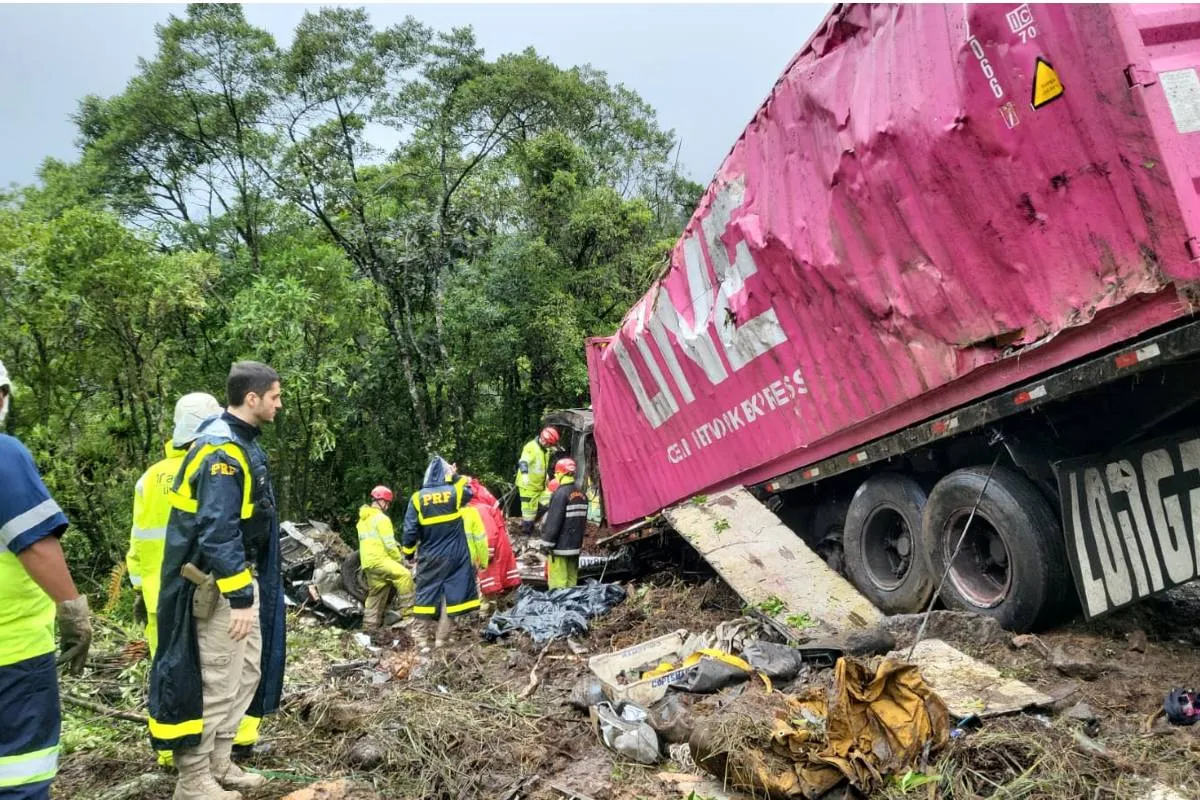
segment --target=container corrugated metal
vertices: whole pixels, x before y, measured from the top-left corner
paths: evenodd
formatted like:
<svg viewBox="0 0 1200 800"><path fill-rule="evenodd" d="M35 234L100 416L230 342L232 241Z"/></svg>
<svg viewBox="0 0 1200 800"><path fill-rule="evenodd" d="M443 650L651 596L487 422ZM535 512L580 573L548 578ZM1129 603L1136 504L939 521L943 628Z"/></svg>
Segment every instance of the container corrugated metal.
<svg viewBox="0 0 1200 800"><path fill-rule="evenodd" d="M589 372L607 513L614 524L635 519L698 492L756 482L825 458L1147 331L1189 313L1180 292L1200 276L1200 5L878 5L836 6L786 71L723 163L672 255L669 270L627 315L615 336L588 341Z"/></svg>

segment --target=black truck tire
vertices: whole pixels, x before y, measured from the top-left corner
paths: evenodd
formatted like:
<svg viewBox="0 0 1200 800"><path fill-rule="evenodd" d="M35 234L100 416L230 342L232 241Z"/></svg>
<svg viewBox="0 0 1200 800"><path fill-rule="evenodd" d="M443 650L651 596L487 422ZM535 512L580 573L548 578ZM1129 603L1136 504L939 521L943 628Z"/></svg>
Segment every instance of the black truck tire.
<svg viewBox="0 0 1200 800"><path fill-rule="evenodd" d="M940 480L929 494L923 517L923 540L930 573L936 581L947 575L940 596L947 608L974 612L995 618L1004 629L1027 633L1070 607L1073 588L1060 521L1041 491L1029 480L1015 471L996 466L988 483L989 466L960 469ZM945 571L977 499L979 507L950 570Z"/></svg>
<svg viewBox="0 0 1200 800"><path fill-rule="evenodd" d="M347 593L360 602L364 602L367 595L367 588L365 576L362 571L360 553L356 551L345 558L341 565L341 576L342 584Z"/></svg>
<svg viewBox="0 0 1200 800"><path fill-rule="evenodd" d="M934 591L934 582L929 573L921 544L922 514L927 498L925 490L913 479L900 474L880 474L867 479L856 492L850 503L843 530L843 542L847 571L852 584L878 608L888 614L913 613L925 610Z"/></svg>

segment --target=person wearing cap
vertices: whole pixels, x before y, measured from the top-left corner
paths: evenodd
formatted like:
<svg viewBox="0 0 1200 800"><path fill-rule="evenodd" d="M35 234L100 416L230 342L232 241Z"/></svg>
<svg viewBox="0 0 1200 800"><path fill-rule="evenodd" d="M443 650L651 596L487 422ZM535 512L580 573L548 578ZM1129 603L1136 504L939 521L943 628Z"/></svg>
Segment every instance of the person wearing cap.
<svg viewBox="0 0 1200 800"><path fill-rule="evenodd" d="M76 589L59 540L70 523L47 490L26 447L17 438L0 433L0 685L0 796L7 800L49 800L51 784L57 771L61 722L55 652L56 622L63 652L58 660L77 674L85 666L92 636L87 598ZM7 415L12 389L6 367L0 362L0 426Z"/></svg>
<svg viewBox="0 0 1200 800"><path fill-rule="evenodd" d="M575 482L576 465L573 459L563 457L555 465L555 479L558 484L552 495L544 523L539 548L547 553L547 580L549 589L568 588L577 585L579 559L586 530L588 507L588 496Z"/></svg>
<svg viewBox="0 0 1200 800"><path fill-rule="evenodd" d="M538 515L539 503L545 491L549 463L554 447L558 444L560 437L556 428L548 425L539 433L538 437L526 443L521 452L515 482L520 499L522 523L521 528L522 534L527 537L531 535Z"/></svg>
<svg viewBox="0 0 1200 800"><path fill-rule="evenodd" d="M209 394L197 392L185 395L177 401L174 413L174 427L171 439L165 443L165 457L148 468L134 485L133 522L126 560L128 574L135 591L134 610L135 621L144 623L151 658L158 646L157 608L167 524L171 510L168 495L188 448L198 435L197 430L203 422L222 412L220 404ZM159 765L170 766L173 762L169 751L158 751Z"/></svg>
<svg viewBox="0 0 1200 800"><path fill-rule="evenodd" d="M173 435L165 445L165 457L148 468L135 484L131 536L126 558L129 578L135 590L134 617L144 623L151 656L157 648L157 604L167 524L171 507L167 496L188 448L198 435L197 430L205 420L221 413L222 409L217 400L209 394L197 392L180 397L175 406Z"/></svg>
<svg viewBox="0 0 1200 800"><path fill-rule="evenodd" d="M394 526L387 512L394 498L392 489L378 484L370 493L370 503L360 507L357 528L361 566L366 577L368 590L362 626L364 630L375 630L383 625L389 598L394 589L403 615L411 609L414 595L414 585L411 572L401 563L402 555L395 539Z"/></svg>
<svg viewBox="0 0 1200 800"><path fill-rule="evenodd" d="M227 381L227 409L202 423L167 495L172 509L168 520L158 603L159 643L151 668L148 714L152 745L159 750L172 750L179 776L172 800L240 800L240 789L257 789L268 781L265 776L243 772L232 760L233 742L243 716L262 717L277 710L281 696L285 658L284 607L280 561L278 513L266 455L257 440L264 425L273 421L282 405L279 374L263 363L245 360L232 365Z"/></svg>

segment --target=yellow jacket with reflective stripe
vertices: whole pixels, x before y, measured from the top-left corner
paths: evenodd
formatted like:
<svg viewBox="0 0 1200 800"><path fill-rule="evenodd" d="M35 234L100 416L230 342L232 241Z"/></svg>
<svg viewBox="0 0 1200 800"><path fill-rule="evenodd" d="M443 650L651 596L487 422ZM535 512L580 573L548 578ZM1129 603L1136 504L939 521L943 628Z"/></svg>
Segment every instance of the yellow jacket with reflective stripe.
<svg viewBox="0 0 1200 800"><path fill-rule="evenodd" d="M489 561L489 554L487 532L485 525L478 509L472 506L464 506L462 510L462 518L472 562L477 570L483 570L487 568Z"/></svg>
<svg viewBox="0 0 1200 800"><path fill-rule="evenodd" d="M550 454L547 450L542 447L536 438L526 443L522 451L515 481L519 494L528 497L535 497L540 495L544 492L546 485L546 476Z"/></svg>
<svg viewBox="0 0 1200 800"><path fill-rule="evenodd" d="M133 523L126 560L131 584L140 590L150 613L156 613L160 584L160 576L165 545L166 529L172 506L168 500L172 485L187 451L175 449L169 440L165 445L166 457L148 468L135 484L133 510Z"/></svg>
<svg viewBox="0 0 1200 800"><path fill-rule="evenodd" d="M55 648L55 603L29 575L11 546L18 542L19 552L39 539L60 533L68 524L65 516L44 485L27 448L13 437L0 433L0 668L53 652Z"/></svg>
<svg viewBox="0 0 1200 800"><path fill-rule="evenodd" d="M389 517L379 508L368 505L360 506L357 528L361 565L363 569L370 569L388 561L400 561L402 556L395 539L394 527Z"/></svg>

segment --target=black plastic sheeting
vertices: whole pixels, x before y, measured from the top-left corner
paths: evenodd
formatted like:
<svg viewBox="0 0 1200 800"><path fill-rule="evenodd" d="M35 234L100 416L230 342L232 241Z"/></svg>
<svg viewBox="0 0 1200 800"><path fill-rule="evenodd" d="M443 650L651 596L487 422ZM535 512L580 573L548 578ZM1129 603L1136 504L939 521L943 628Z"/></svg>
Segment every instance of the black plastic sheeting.
<svg viewBox="0 0 1200 800"><path fill-rule="evenodd" d="M519 586L515 605L507 611L494 613L483 634L485 640L493 642L516 630L527 631L535 642L543 642L556 638L585 635L588 631L588 620L607 613L627 597L626 590L618 584L590 582L583 586L539 592L526 585Z"/></svg>

